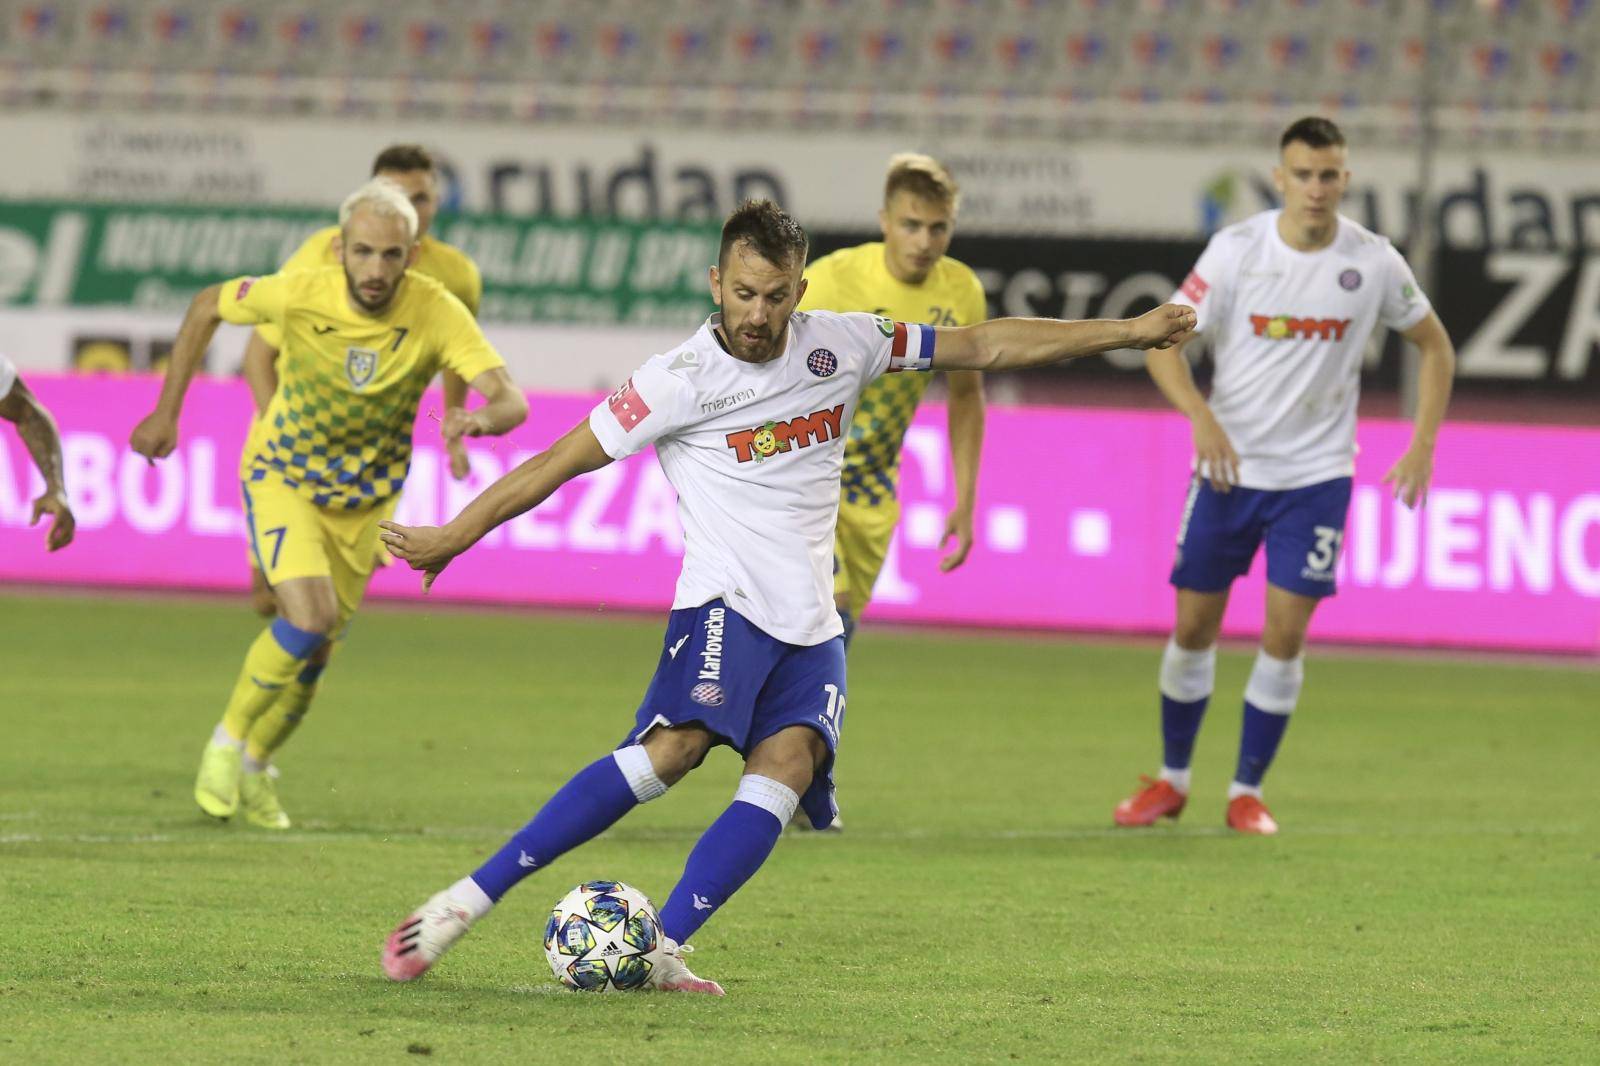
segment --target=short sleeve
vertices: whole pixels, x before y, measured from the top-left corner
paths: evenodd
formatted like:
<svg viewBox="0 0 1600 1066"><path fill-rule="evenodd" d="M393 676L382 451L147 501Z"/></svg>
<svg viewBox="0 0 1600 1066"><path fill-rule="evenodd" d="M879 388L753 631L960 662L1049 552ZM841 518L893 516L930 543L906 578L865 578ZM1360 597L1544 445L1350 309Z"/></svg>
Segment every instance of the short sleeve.
<svg viewBox="0 0 1600 1066"><path fill-rule="evenodd" d="M463 256L464 281L462 291L457 295L469 312L476 318L481 304L483 285L481 273L474 261L469 257Z"/></svg>
<svg viewBox="0 0 1600 1066"><path fill-rule="evenodd" d="M245 276L232 279L222 284L218 302L218 313L223 320L240 325L253 325L269 323L281 329L287 307L289 287L280 273L258 277Z"/></svg>
<svg viewBox="0 0 1600 1066"><path fill-rule="evenodd" d="M436 302L429 308L431 333L436 340L441 366L469 382L485 371L506 366L504 360L488 341L476 320L459 299L441 289Z"/></svg>
<svg viewBox="0 0 1600 1066"><path fill-rule="evenodd" d="M1197 313L1196 332L1205 332L1224 319L1234 275L1231 253L1224 247L1225 234L1217 234L1211 238L1201 255L1172 298L1173 302L1185 304L1194 307Z"/></svg>
<svg viewBox="0 0 1600 1066"><path fill-rule="evenodd" d="M17 367L4 355L0 353L0 400L5 399L10 393L18 377Z"/></svg>
<svg viewBox="0 0 1600 1066"><path fill-rule="evenodd" d="M330 253L332 237L338 233L337 227L329 227L312 233L279 268L280 273L301 270L315 269L327 265L333 261ZM283 339L282 330L276 322L263 322L257 326L256 331L263 341L275 349L281 348Z"/></svg>
<svg viewBox="0 0 1600 1066"><path fill-rule="evenodd" d="M835 316L839 328L843 328L862 349L866 357L864 384L885 374L906 371L928 371L933 369L937 329L931 326L897 321L865 313L849 313Z"/></svg>
<svg viewBox="0 0 1600 1066"><path fill-rule="evenodd" d="M1391 246L1385 246L1386 275L1379 318L1384 325L1396 331L1404 331L1421 322L1432 309L1430 301L1420 288L1409 266L1399 252Z"/></svg>
<svg viewBox="0 0 1600 1066"><path fill-rule="evenodd" d="M970 274L968 292L962 303L961 317L961 325L973 325L989 320L987 297L980 280L976 274Z"/></svg>
<svg viewBox="0 0 1600 1066"><path fill-rule="evenodd" d="M690 424L694 419L692 388L683 380L653 360L642 366L621 386L594 407L589 416L589 425L606 453L614 459L621 459L638 452Z"/></svg>

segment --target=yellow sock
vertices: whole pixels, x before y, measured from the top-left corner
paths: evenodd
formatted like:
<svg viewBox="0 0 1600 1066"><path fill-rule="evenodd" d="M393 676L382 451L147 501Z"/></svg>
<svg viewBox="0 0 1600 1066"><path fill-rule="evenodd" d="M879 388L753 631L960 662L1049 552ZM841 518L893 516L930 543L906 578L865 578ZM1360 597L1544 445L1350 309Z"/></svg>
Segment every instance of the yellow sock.
<svg viewBox="0 0 1600 1066"><path fill-rule="evenodd" d="M247 738L246 751L251 758L263 763L269 761L273 754L281 748L301 723L318 688L315 682L308 684L297 680L286 687L275 702L254 723Z"/></svg>
<svg viewBox="0 0 1600 1066"><path fill-rule="evenodd" d="M231 736L248 739L255 723L283 694L286 689L306 667L306 661L327 639L322 635L302 630L279 618L260 634L250 648L223 715L222 724Z"/></svg>

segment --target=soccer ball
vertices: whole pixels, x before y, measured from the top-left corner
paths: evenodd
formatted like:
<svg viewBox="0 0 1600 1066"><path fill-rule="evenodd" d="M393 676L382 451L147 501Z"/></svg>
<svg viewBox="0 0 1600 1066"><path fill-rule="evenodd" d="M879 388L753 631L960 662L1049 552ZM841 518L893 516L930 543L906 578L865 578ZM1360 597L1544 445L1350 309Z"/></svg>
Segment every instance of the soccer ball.
<svg viewBox="0 0 1600 1066"><path fill-rule="evenodd" d="M624 883L613 881L590 881L576 887L558 902L547 921L543 945L555 977L570 988L595 992L635 989L644 985L663 957L661 926L654 906L644 894Z"/></svg>

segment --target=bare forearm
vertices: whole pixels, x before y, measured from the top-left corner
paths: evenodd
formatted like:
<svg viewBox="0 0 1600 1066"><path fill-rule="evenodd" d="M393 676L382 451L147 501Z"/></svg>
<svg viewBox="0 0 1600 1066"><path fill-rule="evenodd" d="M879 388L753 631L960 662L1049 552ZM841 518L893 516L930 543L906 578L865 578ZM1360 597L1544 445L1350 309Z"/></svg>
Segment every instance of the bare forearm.
<svg viewBox="0 0 1600 1066"><path fill-rule="evenodd" d="M1176 346L1172 349L1148 351L1146 358L1147 371L1163 395L1179 412L1192 419L1207 409L1206 401L1196 385L1185 352L1185 346Z"/></svg>
<svg viewBox="0 0 1600 1066"><path fill-rule="evenodd" d="M58 428L51 414L40 405L30 399L22 417L18 420L17 431L45 481L47 494L65 495L64 466Z"/></svg>
<svg viewBox="0 0 1600 1066"><path fill-rule="evenodd" d="M562 485L573 478L609 463L610 459L600 448L587 424L583 423L560 439L547 450L527 460L496 481L470 503L445 528L453 543L455 555L465 550L493 529L542 503Z"/></svg>
<svg viewBox="0 0 1600 1066"><path fill-rule="evenodd" d="M970 388L952 389L948 412L948 432L956 481L957 506L969 510L975 506L977 479L985 427L985 411L981 380L975 380Z"/></svg>
<svg viewBox="0 0 1600 1066"><path fill-rule="evenodd" d="M1060 321L1048 319L1005 318L992 320L968 327L981 355L977 365L967 368L988 371L1016 370L1049 365L1129 346L1134 338L1128 322L1121 320Z"/></svg>
<svg viewBox="0 0 1600 1066"><path fill-rule="evenodd" d="M528 406L525 396L517 389L510 388L501 390L487 400L478 413L483 422L486 434L500 435L510 431L523 423L528 416Z"/></svg>
<svg viewBox="0 0 1600 1066"><path fill-rule="evenodd" d="M464 409L466 405L468 389L468 384L459 374L446 369L442 374L442 383L445 409Z"/></svg>
<svg viewBox="0 0 1600 1066"><path fill-rule="evenodd" d="M1413 442L1431 449L1436 443L1438 432L1446 411L1452 390L1456 356L1448 342L1443 344L1429 344L1422 348L1418 384L1418 403L1414 421Z"/></svg>
<svg viewBox="0 0 1600 1066"><path fill-rule="evenodd" d="M184 395L193 377L198 370L221 318L217 310L219 287L213 286L198 294L190 305L173 345L157 408L166 415L176 418L181 408Z"/></svg>

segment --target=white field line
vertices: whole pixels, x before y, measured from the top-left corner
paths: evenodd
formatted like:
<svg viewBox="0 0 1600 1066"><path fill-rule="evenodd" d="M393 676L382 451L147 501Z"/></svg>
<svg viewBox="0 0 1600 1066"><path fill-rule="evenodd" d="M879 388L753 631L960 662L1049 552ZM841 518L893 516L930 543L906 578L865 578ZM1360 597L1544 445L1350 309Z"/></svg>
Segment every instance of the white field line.
<svg viewBox="0 0 1600 1066"><path fill-rule="evenodd" d="M0 833L0 846L34 844L100 844L127 845L216 843L220 842L283 845L342 843L399 843L418 840L473 841L510 836L510 830L484 827L427 827L412 831L352 830L264 832L246 831L241 836L227 829L209 828L173 833ZM816 840L838 842L863 841L883 843L934 841L946 843L1008 841L1055 841L1118 839L1136 842L1158 839L1216 838L1238 835L1222 825L1140 831L1110 827L958 832L930 829L871 831L851 829L843 838L827 833L786 832L786 841ZM1587 834L1583 826L1542 824L1531 826L1420 827L1412 829L1299 826L1284 831L1282 837L1335 837L1389 839L1465 837L1561 837ZM685 829L619 833L616 838L644 842L684 841L698 837L700 830Z"/></svg>

